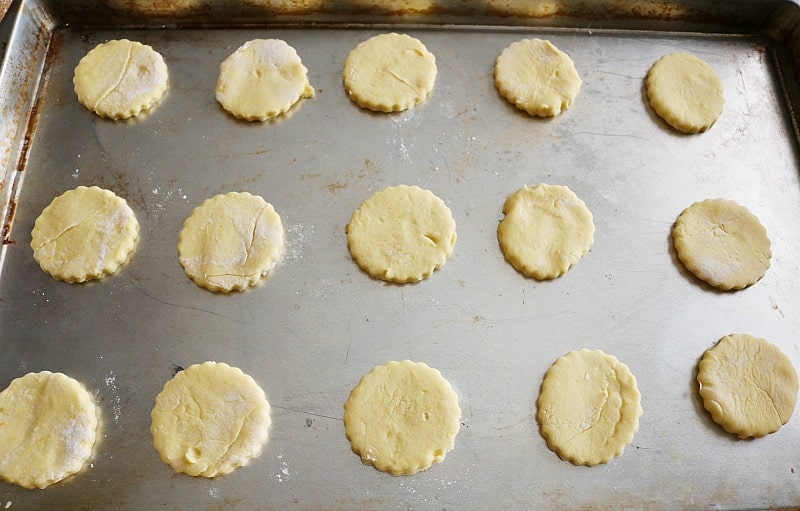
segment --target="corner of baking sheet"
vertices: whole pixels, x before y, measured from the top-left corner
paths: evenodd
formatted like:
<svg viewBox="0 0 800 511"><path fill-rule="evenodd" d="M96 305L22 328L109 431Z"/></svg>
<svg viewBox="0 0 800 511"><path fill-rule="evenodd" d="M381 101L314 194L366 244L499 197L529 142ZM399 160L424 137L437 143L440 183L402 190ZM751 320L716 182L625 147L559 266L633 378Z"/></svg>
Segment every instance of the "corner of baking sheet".
<svg viewBox="0 0 800 511"><path fill-rule="evenodd" d="M776 9L766 27L765 33L773 42L773 49L779 77L784 93L796 140L800 147L800 120L797 116L800 112L800 0L786 0L780 9Z"/></svg>

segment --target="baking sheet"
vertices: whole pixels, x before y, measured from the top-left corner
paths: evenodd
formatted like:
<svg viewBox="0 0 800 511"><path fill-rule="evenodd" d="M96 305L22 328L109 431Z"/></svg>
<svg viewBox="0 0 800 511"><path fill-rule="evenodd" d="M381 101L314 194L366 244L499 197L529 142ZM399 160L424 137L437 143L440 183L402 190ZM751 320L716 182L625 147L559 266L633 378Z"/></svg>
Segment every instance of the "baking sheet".
<svg viewBox="0 0 800 511"><path fill-rule="evenodd" d="M795 417L775 434L753 441L736 440L716 426L703 410L696 391L695 366L703 351L729 332L749 333L776 343L799 368L800 191L797 144L770 39L761 36L497 26L274 26L258 28L124 30L53 23L48 55L32 116L11 145L24 154L20 165L12 150L2 190L15 205L0 268L0 387L29 371L61 371L79 380L95 395L104 419L102 437L87 471L41 492L0 483L0 506L12 509L353 509L769 508L800 505L800 421ZM150 446L149 415L155 396L177 368L208 360L224 361L252 375L269 396L273 421L268 446L250 465L213 481L174 474ZM461 430L444 462L412 477L392 477L365 465L350 450L341 422L343 402L358 379L375 365L406 357L438 368L457 390L463 415ZM638 380L644 412L637 435L622 456L601 467L575 467L548 450L535 422L535 402L544 371L559 355L581 347L601 349L625 362ZM261 287L229 295L209 294L186 278L176 258L177 233L185 217L204 199L230 190L261 194L280 213L288 235L285 259ZM373 192L394 184L416 184L438 194L453 211L459 237L452 258L427 280L413 285L389 285L370 279L350 260L343 231L353 210ZM133 260L120 275L99 283L68 286L42 273L28 247L34 219L55 196L79 185L103 186L126 198L140 221L141 238ZM570 186L593 212L597 231L591 252L559 279L544 283L524 278L505 262L495 237L504 199L519 187L541 182ZM708 197L727 197L748 206L766 226L773 245L772 265L762 281L739 293L720 293L690 277L677 260L668 237L672 222L685 206ZM93 45L122 36L154 46L169 65L170 89L158 108L134 122L110 122L88 113L75 99L71 83L74 66ZM220 62L246 40L279 37L298 50L317 94L274 122L246 123L227 116L212 97ZM433 95L423 104L402 114L375 114L357 108L341 89L341 66L349 50L369 36L396 29L421 39L437 57L438 74ZM491 76L494 59L506 45L525 37L547 38L573 58L584 84L571 109L551 120L533 119L513 108L495 92ZM648 107L642 81L653 60L670 51L689 51L710 62L724 83L726 105L720 120L705 134L686 137L668 128Z"/></svg>

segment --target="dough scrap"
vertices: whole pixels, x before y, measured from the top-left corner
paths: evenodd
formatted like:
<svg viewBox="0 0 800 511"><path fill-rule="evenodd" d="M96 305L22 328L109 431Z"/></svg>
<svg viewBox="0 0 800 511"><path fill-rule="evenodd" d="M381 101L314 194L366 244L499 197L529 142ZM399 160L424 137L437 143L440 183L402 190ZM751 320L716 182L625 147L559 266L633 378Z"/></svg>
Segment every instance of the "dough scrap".
<svg viewBox="0 0 800 511"><path fill-rule="evenodd" d="M674 128L682 132L692 134L705 131L713 125L721 114L724 103L722 83L711 66L695 56L687 53L671 53L660 58L652 66L647 75L646 82L646 90L651 105L658 115Z"/></svg>
<svg viewBox="0 0 800 511"><path fill-rule="evenodd" d="M245 43L221 63L216 89L216 98L223 108L237 118L252 121L263 121L277 116L287 111L302 98L314 98L315 92L307 77L307 69L302 63L295 49L280 39L254 39Z"/></svg>
<svg viewBox="0 0 800 511"><path fill-rule="evenodd" d="M353 389L344 405L344 422L346 435L350 442L353 452L359 455L364 463L372 465L377 469L395 475L412 475L442 461L447 453L454 448L454 441L460 427L459 422L461 415L457 396L450 384L439 372L423 363L406 360L400 362L392 361L374 368L361 378L357 386Z"/></svg>
<svg viewBox="0 0 800 511"><path fill-rule="evenodd" d="M361 43L351 51L345 61L343 71L344 86L350 98L361 107L380 112L392 112L406 110L426 100L430 95L433 89L437 71L434 54L430 53L421 41L405 34L389 33L375 36Z"/></svg>
<svg viewBox="0 0 800 511"><path fill-rule="evenodd" d="M727 431L741 438L761 437L774 432L789 421L794 409L798 390L798 377L792 363L778 347L762 339L745 334L732 334L724 337L713 347L707 350L699 363L697 379L704 407L712 416L713 420Z"/></svg>
<svg viewBox="0 0 800 511"><path fill-rule="evenodd" d="M507 198L503 208L504 219L498 225L498 240L506 259L519 271L527 276L542 280L556 278L564 273L587 253L593 242L594 227L592 214L583 202L567 186L540 184L532 187L523 187Z"/></svg>
<svg viewBox="0 0 800 511"><path fill-rule="evenodd" d="M677 219L672 231L673 241L678 257L689 271L700 279L722 290L742 289L755 283L763 277L770 265L771 253L771 244L765 229L756 217L746 208L733 201L724 199L708 199L693 204L684 210Z"/></svg>
<svg viewBox="0 0 800 511"><path fill-rule="evenodd" d="M110 41L98 45L87 53L75 68L73 81L74 89L80 103L90 110L101 116L117 120L139 115L142 111L151 109L167 90L168 72L163 57L151 47L138 42L123 39Z"/></svg>
<svg viewBox="0 0 800 511"><path fill-rule="evenodd" d="M494 81L499 93L518 108L533 116L544 117L553 117L568 109L579 93L582 82L571 58L548 41L534 38L521 40L513 43L503 50L496 60L494 71Z"/></svg>
<svg viewBox="0 0 800 511"><path fill-rule="evenodd" d="M258 456L267 441L270 424L270 407L265 394L254 380L239 369L223 363L205 362L188 367L166 383L161 393L157 396L155 405L151 413L151 431L153 445L160 455L163 462L171 466L173 470L193 476L214 477L227 474Z"/></svg>
<svg viewBox="0 0 800 511"><path fill-rule="evenodd" d="M199 286L215 292L229 292L233 290L242 290L256 283L275 266L283 251L284 233L280 217L271 205L258 196L254 196L246 192L231 192L213 197L202 202L185 221L180 233L177 247L179 260L189 278Z"/></svg>
<svg viewBox="0 0 800 511"><path fill-rule="evenodd" d="M642 410L635 378L625 364L599 350L582 349L578 351L571 351L555 361L545 374L537 403L538 409L537 417L542 435L550 448L563 459L578 465L593 466L607 462L623 453L637 431Z"/></svg>
<svg viewBox="0 0 800 511"><path fill-rule="evenodd" d="M372 277L398 283L415 282L427 277L436 269L443 265L451 254L456 241L455 223L449 210L442 200L431 192L415 186L400 185L379 191L363 202L354 212L346 229L349 250L356 263Z"/></svg>
<svg viewBox="0 0 800 511"><path fill-rule="evenodd" d="M37 373L29 373L12 381L10 385L0 393L0 478L27 488L44 488L80 471L92 454L98 424L96 407L91 395L75 380L63 374L44 371Z"/></svg>
<svg viewBox="0 0 800 511"><path fill-rule="evenodd" d="M80 186L55 198L42 212L35 222L31 235L31 245L34 257L44 272L59 280L71 283L78 283L112 274L130 260L139 236L139 225L133 212L124 199L117 196L112 192L95 186L91 187Z"/></svg>

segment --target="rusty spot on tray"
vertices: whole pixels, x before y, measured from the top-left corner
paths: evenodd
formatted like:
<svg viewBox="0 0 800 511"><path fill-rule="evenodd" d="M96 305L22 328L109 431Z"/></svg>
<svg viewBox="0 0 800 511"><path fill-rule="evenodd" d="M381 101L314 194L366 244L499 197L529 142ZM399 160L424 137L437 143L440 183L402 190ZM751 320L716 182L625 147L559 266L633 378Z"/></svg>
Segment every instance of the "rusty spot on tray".
<svg viewBox="0 0 800 511"><path fill-rule="evenodd" d="M10 234L11 227L15 215L17 203L15 199L12 198L9 203L8 212L6 222L3 226L2 231L2 244L7 245L17 243L9 238Z"/></svg>
<svg viewBox="0 0 800 511"><path fill-rule="evenodd" d="M335 193L347 187L347 183L339 181L337 182L331 183L327 185L326 186L326 187L331 194Z"/></svg>

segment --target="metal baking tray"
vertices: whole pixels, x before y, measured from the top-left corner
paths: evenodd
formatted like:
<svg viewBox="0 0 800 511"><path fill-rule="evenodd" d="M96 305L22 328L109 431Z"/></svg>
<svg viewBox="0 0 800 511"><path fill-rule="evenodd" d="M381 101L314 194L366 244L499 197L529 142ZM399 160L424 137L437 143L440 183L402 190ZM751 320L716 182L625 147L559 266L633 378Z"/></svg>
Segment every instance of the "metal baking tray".
<svg viewBox="0 0 800 511"><path fill-rule="evenodd" d="M0 264L0 387L30 371L62 371L87 385L102 411L103 427L96 454L85 471L45 490L31 491L0 482L0 509L578 509L738 509L800 506L800 416L761 440L737 440L713 424L698 398L695 367L703 351L729 332L749 333L776 343L800 369L800 167L796 113L799 104L800 6L796 1L499 1L453 0L382 3L378 1L280 2L22 0L2 23L9 40L1 74L0 207L3 241ZM271 400L273 424L265 451L248 466L213 480L174 474L150 445L150 412L156 395L178 368L208 360L225 361L253 376ZM359 378L374 366L394 359L420 360L440 370L458 391L463 415L454 448L442 463L412 477L393 477L362 464L343 434L342 405ZM581 347L601 349L625 362L637 378L644 411L638 432L622 456L595 468L575 467L549 451L537 429L535 403L544 371L558 356ZM249 191L274 204L287 230L287 255L262 287L224 296L199 289L184 274L176 257L177 234L185 217L204 199L227 191ZM353 210L374 191L396 184L417 184L441 196L456 218L458 238L452 258L428 279L413 285L388 285L364 275L349 257L344 230ZM59 283L39 270L28 243L35 218L55 196L79 185L99 185L125 197L141 222L141 239L131 263L113 279L82 285ZM568 185L593 211L597 233L591 252L562 277L546 283L524 278L504 260L495 236L503 202L516 188L541 182ZM757 214L772 238L773 264L762 281L741 292L717 292L685 272L671 247L670 228L683 208L709 196L734 199ZM99 119L79 105L72 90L72 69L88 50L102 41L124 37L150 44L164 56L170 71L169 93L157 108L139 120L116 122ZM239 122L221 110L213 96L219 63L242 43L252 38L281 38L298 50L317 94L274 122ZM341 67L348 52L367 36L397 30L419 37L436 56L438 71L434 93L425 103L402 114L372 114L351 103L341 87ZM491 80L494 60L507 44L528 37L547 38L573 58L584 84L573 106L553 120L536 119L518 111L498 95ZM655 59L671 51L693 52L714 66L725 87L725 110L705 135L677 134L654 114L643 91L643 77Z"/></svg>

